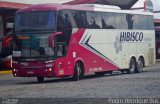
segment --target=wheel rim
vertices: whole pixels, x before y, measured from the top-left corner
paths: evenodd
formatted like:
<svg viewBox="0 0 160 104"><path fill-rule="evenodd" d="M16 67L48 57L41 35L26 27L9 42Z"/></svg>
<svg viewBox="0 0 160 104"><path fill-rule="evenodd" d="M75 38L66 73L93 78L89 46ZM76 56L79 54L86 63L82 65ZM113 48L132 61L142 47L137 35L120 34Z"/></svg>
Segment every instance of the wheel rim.
<svg viewBox="0 0 160 104"><path fill-rule="evenodd" d="M134 72L135 70L135 61L133 60L131 60L130 68L131 72Z"/></svg>
<svg viewBox="0 0 160 104"><path fill-rule="evenodd" d="M81 72L81 68L79 63L77 63L76 67L78 76L80 76Z"/></svg>
<svg viewBox="0 0 160 104"><path fill-rule="evenodd" d="M143 65L144 67L142 60L139 60L138 64L138 68L140 72L143 71Z"/></svg>

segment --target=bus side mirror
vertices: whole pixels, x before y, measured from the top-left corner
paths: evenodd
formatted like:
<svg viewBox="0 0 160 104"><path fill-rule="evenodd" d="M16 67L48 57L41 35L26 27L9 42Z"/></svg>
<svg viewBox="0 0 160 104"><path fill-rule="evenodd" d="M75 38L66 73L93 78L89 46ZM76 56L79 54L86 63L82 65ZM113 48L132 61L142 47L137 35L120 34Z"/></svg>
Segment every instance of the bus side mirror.
<svg viewBox="0 0 160 104"><path fill-rule="evenodd" d="M51 33L48 38L48 43L49 47L54 47L54 40L55 36L62 35L62 32L58 32L54 33Z"/></svg>

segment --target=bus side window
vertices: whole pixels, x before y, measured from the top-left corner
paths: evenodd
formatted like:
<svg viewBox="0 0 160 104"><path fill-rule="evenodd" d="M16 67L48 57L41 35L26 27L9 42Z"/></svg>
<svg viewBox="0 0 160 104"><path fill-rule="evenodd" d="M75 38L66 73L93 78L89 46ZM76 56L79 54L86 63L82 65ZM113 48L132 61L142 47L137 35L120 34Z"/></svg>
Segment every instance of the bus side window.
<svg viewBox="0 0 160 104"><path fill-rule="evenodd" d="M102 13L102 28L105 29L115 29L115 17L113 13L109 13L105 14L107 13Z"/></svg>
<svg viewBox="0 0 160 104"><path fill-rule="evenodd" d="M154 30L154 21L153 16L148 16L149 28L149 30Z"/></svg>
<svg viewBox="0 0 160 104"><path fill-rule="evenodd" d="M84 11L81 12L81 17L83 21L83 22L79 20L79 21L83 23L83 27L86 28L87 24L87 21L86 12Z"/></svg>
<svg viewBox="0 0 160 104"><path fill-rule="evenodd" d="M58 13L58 18L57 25L57 29L58 31L62 31L63 27L63 15L61 11L59 12Z"/></svg>
<svg viewBox="0 0 160 104"><path fill-rule="evenodd" d="M78 28L76 27L81 28L85 28L86 24L86 19L85 12L83 11L72 11L71 13L77 26L75 27Z"/></svg>
<svg viewBox="0 0 160 104"><path fill-rule="evenodd" d="M64 21L63 25L65 30L66 29L71 28L71 25L68 14L64 14L64 18L63 23Z"/></svg>
<svg viewBox="0 0 160 104"><path fill-rule="evenodd" d="M128 24L126 18L126 14L116 14L116 28L119 29L128 29Z"/></svg>
<svg viewBox="0 0 160 104"><path fill-rule="evenodd" d="M148 26L149 28L148 24L149 26L148 21L148 20L147 16L141 15L139 16L140 28L140 29L144 30L148 30Z"/></svg>
<svg viewBox="0 0 160 104"><path fill-rule="evenodd" d="M100 13L87 12L86 16L87 14L87 28L94 29L101 29L102 28L102 24L101 17Z"/></svg>
<svg viewBox="0 0 160 104"><path fill-rule="evenodd" d="M140 27L138 15L135 15L131 18L133 18L133 29L139 29Z"/></svg>
<svg viewBox="0 0 160 104"><path fill-rule="evenodd" d="M128 29L133 29L133 15L131 14L127 14L126 16L126 20L128 25Z"/></svg>
<svg viewBox="0 0 160 104"><path fill-rule="evenodd" d="M60 31L67 29L72 28L72 26L69 15L68 14L67 10L62 10L64 11L59 11L58 16L57 30Z"/></svg>
<svg viewBox="0 0 160 104"><path fill-rule="evenodd" d="M102 20L101 13L94 13L95 21L95 22L94 26L95 24L94 28L97 29L102 29L102 23L101 18Z"/></svg>
<svg viewBox="0 0 160 104"><path fill-rule="evenodd" d="M87 28L94 29L95 19L93 13L94 12L88 12L86 13L87 17Z"/></svg>

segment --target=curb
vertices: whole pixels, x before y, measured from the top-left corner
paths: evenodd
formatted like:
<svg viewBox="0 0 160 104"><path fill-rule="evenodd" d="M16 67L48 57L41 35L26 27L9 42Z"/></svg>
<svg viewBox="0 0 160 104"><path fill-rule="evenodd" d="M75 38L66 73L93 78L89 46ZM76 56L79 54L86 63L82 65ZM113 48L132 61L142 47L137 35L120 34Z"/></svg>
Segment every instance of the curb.
<svg viewBox="0 0 160 104"><path fill-rule="evenodd" d="M0 71L0 75L11 74L12 74L12 71L10 70L6 70L8 71Z"/></svg>

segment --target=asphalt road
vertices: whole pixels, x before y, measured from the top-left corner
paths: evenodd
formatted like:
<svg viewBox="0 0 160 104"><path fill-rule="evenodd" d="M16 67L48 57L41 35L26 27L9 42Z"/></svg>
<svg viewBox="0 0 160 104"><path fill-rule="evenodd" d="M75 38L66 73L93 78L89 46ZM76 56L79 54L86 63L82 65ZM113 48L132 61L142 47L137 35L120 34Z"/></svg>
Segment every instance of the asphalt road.
<svg viewBox="0 0 160 104"><path fill-rule="evenodd" d="M157 62L156 65L149 67L145 68L145 70L143 73L135 74L128 74L112 75L100 77L93 75L88 76L84 79L76 82L77 81L71 81L70 78L62 79L45 79L45 83L38 83L36 82L36 78L18 78L14 77L11 75L0 75L0 98L116 98L123 97L146 98L150 97L153 98L160 98L160 62Z"/></svg>

